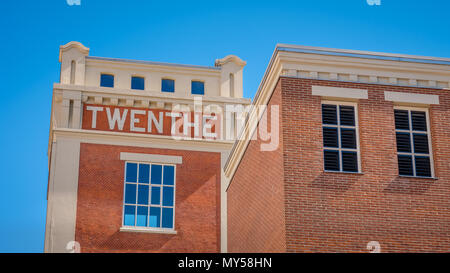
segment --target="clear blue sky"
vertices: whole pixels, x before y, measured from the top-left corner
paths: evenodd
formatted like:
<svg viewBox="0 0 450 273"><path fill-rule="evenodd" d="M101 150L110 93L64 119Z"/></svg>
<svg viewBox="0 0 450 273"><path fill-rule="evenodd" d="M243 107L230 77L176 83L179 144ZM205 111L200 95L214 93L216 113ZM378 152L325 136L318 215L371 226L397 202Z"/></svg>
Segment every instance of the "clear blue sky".
<svg viewBox="0 0 450 273"><path fill-rule="evenodd" d="M65 0L28 1L3 0L0 9L1 58L0 73L1 80L0 123L3 129L0 135L3 153L1 158L0 223L0 252L42 252L44 243L47 181L47 153L52 86L59 79L58 46L73 40L80 41L92 50L89 55L203 65L213 65L215 59L230 54L236 54L248 62L244 75L244 93L246 97L253 98L276 43L281 43L446 57L450 57L450 1L381 0L381 6L369 6L365 0L267 1L217 1L81 0L81 6L68 6Z"/></svg>

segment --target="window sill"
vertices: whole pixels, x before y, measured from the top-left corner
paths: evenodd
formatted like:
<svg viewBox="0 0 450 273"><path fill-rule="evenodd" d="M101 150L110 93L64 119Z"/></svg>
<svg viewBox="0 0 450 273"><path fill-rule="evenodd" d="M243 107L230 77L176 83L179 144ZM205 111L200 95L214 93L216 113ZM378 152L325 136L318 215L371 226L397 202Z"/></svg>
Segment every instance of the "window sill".
<svg viewBox="0 0 450 273"><path fill-rule="evenodd" d="M430 177L416 176L400 175L397 177L404 178L409 178L420 179L424 179L437 180L440 178L434 177Z"/></svg>
<svg viewBox="0 0 450 273"><path fill-rule="evenodd" d="M364 173L362 172L352 172L340 171L336 171L324 170L324 173L329 173L344 174L349 174L364 175Z"/></svg>
<svg viewBox="0 0 450 273"><path fill-rule="evenodd" d="M128 232L147 233L168 234L173 234L173 235L177 234L177 231L169 229L161 229L153 228L139 227L135 227L123 226L120 228L120 232Z"/></svg>

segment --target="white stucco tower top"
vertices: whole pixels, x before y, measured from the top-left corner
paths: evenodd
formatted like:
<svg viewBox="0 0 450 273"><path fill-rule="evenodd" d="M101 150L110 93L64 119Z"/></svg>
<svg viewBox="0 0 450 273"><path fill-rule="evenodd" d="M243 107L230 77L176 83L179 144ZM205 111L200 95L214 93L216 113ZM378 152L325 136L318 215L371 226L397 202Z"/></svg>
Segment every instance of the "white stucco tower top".
<svg viewBox="0 0 450 273"><path fill-rule="evenodd" d="M161 79L170 79L175 81L175 92L169 95L177 97L191 97L191 81L200 81L204 82L205 86L204 98L234 98L238 99L243 98L243 68L247 63L234 55L229 55L221 59L215 60L215 66L208 66L190 65L144 61L89 56L90 49L79 42L73 41L59 47L59 60L61 63L61 73L60 84L67 85L73 85L91 87L100 87L100 75L105 73L113 75L115 78L114 89L131 90L131 78L134 76L144 77L146 80L144 94L161 94Z"/></svg>
<svg viewBox="0 0 450 273"><path fill-rule="evenodd" d="M243 69L246 64L246 62L242 60L238 57L234 55L229 55L221 59L216 59L215 66L221 68L221 86L220 84L221 91L221 95L225 97L234 97L243 98Z"/></svg>
<svg viewBox="0 0 450 273"><path fill-rule="evenodd" d="M84 85L85 79L85 66L86 64L85 57L89 55L89 49L80 43L75 41L73 41L61 46L60 45L59 56L59 62L61 63L61 67L60 82L63 84L69 84Z"/></svg>

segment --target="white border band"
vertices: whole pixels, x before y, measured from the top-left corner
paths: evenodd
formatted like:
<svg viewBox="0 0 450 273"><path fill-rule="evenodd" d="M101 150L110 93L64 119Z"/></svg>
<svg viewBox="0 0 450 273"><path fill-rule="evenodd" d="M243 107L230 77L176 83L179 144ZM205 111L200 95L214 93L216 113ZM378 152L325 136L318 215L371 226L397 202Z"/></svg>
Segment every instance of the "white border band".
<svg viewBox="0 0 450 273"><path fill-rule="evenodd" d="M327 97L343 98L360 99L368 99L368 90L364 89L346 88L335 87L323 86L314 86L313 84L312 89L312 95Z"/></svg>
<svg viewBox="0 0 450 273"><path fill-rule="evenodd" d="M149 162L153 163L172 164L182 164L182 157L180 156L171 156L155 154L151 154L131 153L121 152L120 155L120 160L129 161Z"/></svg>
<svg viewBox="0 0 450 273"><path fill-rule="evenodd" d="M129 232L146 233L150 233L169 234L177 234L177 231L173 230L162 229L143 227L124 226L123 225L120 229L121 232Z"/></svg>
<svg viewBox="0 0 450 273"><path fill-rule="evenodd" d="M439 104L439 96L437 95L420 94L414 93L399 92L395 92L385 91L384 93L386 102L387 101L399 102L403 103L424 104Z"/></svg>

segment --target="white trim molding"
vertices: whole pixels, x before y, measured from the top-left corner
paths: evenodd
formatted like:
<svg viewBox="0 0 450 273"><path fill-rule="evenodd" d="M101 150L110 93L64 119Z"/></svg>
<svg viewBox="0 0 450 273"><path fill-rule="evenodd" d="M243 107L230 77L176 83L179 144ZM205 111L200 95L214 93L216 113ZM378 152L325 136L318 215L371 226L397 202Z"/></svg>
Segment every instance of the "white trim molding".
<svg viewBox="0 0 450 273"><path fill-rule="evenodd" d="M384 93L386 101L390 101L403 103L420 104L439 104L439 96L437 95L420 94L414 93L399 92L395 92L385 91Z"/></svg>
<svg viewBox="0 0 450 273"><path fill-rule="evenodd" d="M179 150L196 151L217 152L221 153L229 151L234 142L226 141L187 140L178 140L174 141L170 136L165 136L141 134L133 133L113 132L94 130L72 129L58 128L53 130L53 140L55 141L60 138L74 139L83 143L100 144L126 146L144 147L153 148Z"/></svg>
<svg viewBox="0 0 450 273"><path fill-rule="evenodd" d="M319 86L312 86L312 95L327 97L338 98L362 99L368 99L368 90L366 89L344 88L339 87Z"/></svg>
<svg viewBox="0 0 450 273"><path fill-rule="evenodd" d="M138 227L123 226L120 228L120 232L130 232L145 233L149 233L168 234L177 234L177 231L168 229L158 229L154 228Z"/></svg>
<svg viewBox="0 0 450 273"><path fill-rule="evenodd" d="M120 154L120 160L127 161L152 162L151 163L172 164L182 164L182 157L180 156L173 156L154 154L131 153L130 153L122 152Z"/></svg>
<svg viewBox="0 0 450 273"><path fill-rule="evenodd" d="M68 243L75 240L77 205L78 179L79 175L80 147L80 142L72 139L57 139L53 145L50 174L48 188L48 195L47 214L44 251L47 253L67 253L68 249L66 248Z"/></svg>

